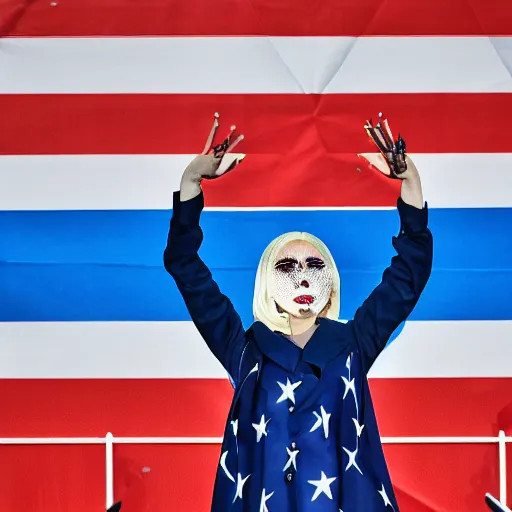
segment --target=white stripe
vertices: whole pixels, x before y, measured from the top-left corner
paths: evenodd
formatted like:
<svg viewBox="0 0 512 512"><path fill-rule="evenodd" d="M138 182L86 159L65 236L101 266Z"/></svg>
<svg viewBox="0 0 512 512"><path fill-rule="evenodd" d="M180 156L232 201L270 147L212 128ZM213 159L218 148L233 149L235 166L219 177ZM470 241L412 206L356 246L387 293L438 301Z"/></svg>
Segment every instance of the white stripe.
<svg viewBox="0 0 512 512"><path fill-rule="evenodd" d="M226 373L211 353L191 322L66 322L35 323L0 323L0 378L228 378ZM458 322L408 322L400 336L379 356L370 373L370 377L512 377L512 343L512 321L462 321Z"/></svg>
<svg viewBox="0 0 512 512"><path fill-rule="evenodd" d="M193 155L47 155L41 156L0 156L0 210L63 210L172 209L172 192L179 189L181 174ZM411 155L420 171L425 197L431 208L451 208L512 207L512 153L485 154L423 154ZM326 204L326 207L310 209L338 209ZM264 209L287 210L294 209L277 207ZM260 208L247 208L253 211ZM229 208L211 208L216 210Z"/></svg>
<svg viewBox="0 0 512 512"><path fill-rule="evenodd" d="M369 377L378 378L399 378L442 377L451 378L474 377L512 377L512 321L425 321L425 322L407 322L398 338L383 351L369 373Z"/></svg>
<svg viewBox="0 0 512 512"><path fill-rule="evenodd" d="M276 93L384 93L429 92L512 92L512 77L506 68L511 66L512 55L508 49L512 38L462 37L166 37L157 38L11 38L3 39L0 51L0 93Z"/></svg>
<svg viewBox="0 0 512 512"><path fill-rule="evenodd" d="M209 351L192 322L21 322L17 323L0 323L0 378L185 378L227 378L227 374Z"/></svg>

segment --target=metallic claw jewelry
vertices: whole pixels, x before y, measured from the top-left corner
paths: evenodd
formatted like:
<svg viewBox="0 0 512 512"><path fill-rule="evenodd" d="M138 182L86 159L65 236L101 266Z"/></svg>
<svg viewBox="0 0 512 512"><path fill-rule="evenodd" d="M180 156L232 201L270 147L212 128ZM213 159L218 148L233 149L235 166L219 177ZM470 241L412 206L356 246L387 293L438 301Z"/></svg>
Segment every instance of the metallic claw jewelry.
<svg viewBox="0 0 512 512"><path fill-rule="evenodd" d="M406 155L406 144L402 137L398 134L398 138L394 143L393 138L387 119L383 119L382 113L378 113L379 120L375 126L370 118L364 127L369 137L377 147L388 163L391 173L391 177L398 178L407 170Z"/></svg>

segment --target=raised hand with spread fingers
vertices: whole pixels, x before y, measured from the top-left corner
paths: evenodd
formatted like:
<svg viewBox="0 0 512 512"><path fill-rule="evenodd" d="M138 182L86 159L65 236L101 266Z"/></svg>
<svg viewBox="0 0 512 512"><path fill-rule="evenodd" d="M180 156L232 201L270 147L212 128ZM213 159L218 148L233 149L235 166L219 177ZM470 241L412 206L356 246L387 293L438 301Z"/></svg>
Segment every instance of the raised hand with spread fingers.
<svg viewBox="0 0 512 512"><path fill-rule="evenodd" d="M185 201L197 196L201 192L200 183L203 179L209 180L218 178L231 171L240 164L245 157L245 154L239 153L234 153L233 150L243 139L243 135L236 136L236 126L231 126L229 132L222 142L215 144L215 140L219 123L219 114L215 112L213 125L204 148L203 152L195 157L186 168L183 174L180 187L180 200Z"/></svg>
<svg viewBox="0 0 512 512"><path fill-rule="evenodd" d="M423 208L424 204L420 177L417 169L413 161L406 153L406 144L400 133L395 141L394 139L387 119L383 118L382 112L378 114L378 121L375 125L369 119L364 127L371 141L378 149L378 153L362 153L357 155L366 162L370 168L378 171L392 179L402 179L401 198L407 203L418 208Z"/></svg>

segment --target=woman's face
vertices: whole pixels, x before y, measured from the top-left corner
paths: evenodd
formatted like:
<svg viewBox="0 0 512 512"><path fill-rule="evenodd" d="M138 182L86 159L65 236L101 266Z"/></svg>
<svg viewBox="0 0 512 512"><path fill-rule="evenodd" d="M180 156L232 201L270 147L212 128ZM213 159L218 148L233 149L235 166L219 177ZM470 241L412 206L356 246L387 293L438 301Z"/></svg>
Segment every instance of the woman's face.
<svg viewBox="0 0 512 512"><path fill-rule="evenodd" d="M307 241L292 241L285 245L278 253L272 270L271 291L275 301L285 311L296 318L306 318L318 315L325 307L330 299L333 282L331 269L314 246Z"/></svg>

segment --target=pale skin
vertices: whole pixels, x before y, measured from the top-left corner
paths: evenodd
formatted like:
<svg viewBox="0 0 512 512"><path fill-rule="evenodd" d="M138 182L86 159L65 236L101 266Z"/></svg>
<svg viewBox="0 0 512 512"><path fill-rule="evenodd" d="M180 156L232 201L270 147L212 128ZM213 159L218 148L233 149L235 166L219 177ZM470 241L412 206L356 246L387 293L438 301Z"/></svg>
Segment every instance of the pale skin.
<svg viewBox="0 0 512 512"><path fill-rule="evenodd" d="M323 261L323 257L315 247L310 242L296 240L290 242L280 249L276 257L277 261L290 254L300 254L303 265L308 258L316 258ZM305 332L312 327L315 323L317 316L312 314L306 310L299 318L299 316L289 315L291 331L294 335L299 335ZM308 340L300 339L295 339L296 344L302 347L306 344Z"/></svg>
<svg viewBox="0 0 512 512"><path fill-rule="evenodd" d="M212 154L196 156L184 171L180 185L180 198L181 202L192 199L201 193L201 181L206 177L217 178L216 173L222 159L222 155L216 157ZM421 182L418 170L410 157L406 155L407 170L398 177L401 181L401 197L404 202L419 209L424 208L424 202ZM317 316L310 316L306 314L300 317L290 315L291 332L295 335L299 335L307 331L315 324ZM357 155L367 162L370 168L389 176L390 170L385 158L379 153L365 153ZM300 247L293 247L285 246L281 252L300 249L302 254L307 253L308 257L321 257L316 248L306 241L299 242L295 241L289 244L304 244ZM309 339L296 340L297 344L303 347Z"/></svg>

